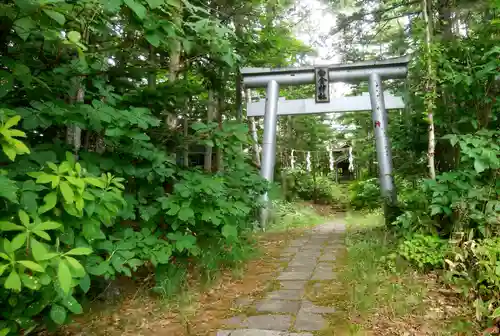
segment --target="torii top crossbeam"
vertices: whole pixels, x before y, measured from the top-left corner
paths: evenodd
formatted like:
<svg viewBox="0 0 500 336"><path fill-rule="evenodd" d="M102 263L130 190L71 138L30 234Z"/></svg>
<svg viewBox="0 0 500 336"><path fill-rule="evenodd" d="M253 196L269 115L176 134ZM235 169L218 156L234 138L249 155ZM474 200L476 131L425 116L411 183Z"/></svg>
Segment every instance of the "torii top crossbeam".
<svg viewBox="0 0 500 336"><path fill-rule="evenodd" d="M405 78L408 71L409 56L377 61L369 61L346 64L337 64L320 67L329 69L329 78L331 82L356 82L367 79L372 74L377 74L383 79ZM269 81L274 80L280 85L293 85L310 84L315 82L315 67L285 68L258 68L249 67L240 69L243 77L243 84L248 88L255 88L266 87Z"/></svg>

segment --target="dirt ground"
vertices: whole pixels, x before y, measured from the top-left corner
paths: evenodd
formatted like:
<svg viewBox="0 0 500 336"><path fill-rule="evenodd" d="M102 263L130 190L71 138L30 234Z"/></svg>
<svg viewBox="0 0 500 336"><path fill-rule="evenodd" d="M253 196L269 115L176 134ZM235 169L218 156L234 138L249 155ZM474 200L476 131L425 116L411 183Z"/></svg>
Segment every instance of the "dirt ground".
<svg viewBox="0 0 500 336"><path fill-rule="evenodd" d="M258 244L264 253L258 259L248 262L243 269L236 274L230 270L225 270L215 284L204 290L193 279L190 284L191 289L184 295L183 303L167 303L158 298L148 294L149 282L137 290L138 284L130 279L124 279L118 283L121 299L117 302L96 302L90 305L90 311L82 316L75 316L72 324L64 327L53 335L62 336L84 336L146 335L165 336L210 335L221 326L220 322L230 315L234 315L235 303L239 298L248 298L257 297L266 290L266 285L271 279L279 265L278 259L280 250L286 245L287 240L300 235L300 230L278 233L268 233L260 237Z"/></svg>

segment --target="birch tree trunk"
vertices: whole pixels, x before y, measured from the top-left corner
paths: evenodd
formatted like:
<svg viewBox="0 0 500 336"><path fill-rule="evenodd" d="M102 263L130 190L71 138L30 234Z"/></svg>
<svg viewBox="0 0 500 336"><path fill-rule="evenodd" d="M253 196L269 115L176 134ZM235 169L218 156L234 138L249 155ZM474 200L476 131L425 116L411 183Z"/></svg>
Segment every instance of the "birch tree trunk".
<svg viewBox="0 0 500 336"><path fill-rule="evenodd" d="M169 63L169 72L168 79L170 83L174 83L177 79L180 68L181 47L181 43L179 39L174 39L171 42L170 56ZM182 26L182 20L183 6L182 2L179 2L177 7L172 13L172 21L175 26ZM170 129L177 127L178 120L177 119L177 115L174 113L167 113L165 119L165 123Z"/></svg>
<svg viewBox="0 0 500 336"><path fill-rule="evenodd" d="M425 31L426 56L427 66L427 77L425 99L429 126L428 133L428 161L429 175L431 179L436 179L435 160L435 131L433 114L436 91L435 75L432 58L432 52L431 48L432 44L432 24L430 16L430 7L429 0L422 0L422 10L426 28Z"/></svg>
<svg viewBox="0 0 500 336"><path fill-rule="evenodd" d="M81 128L75 125L69 125L66 131L66 142L73 147L74 153L78 160L78 153L81 147L82 132ZM77 104L84 103L85 94L85 90L83 80L77 76L74 80L74 87L75 89L70 99ZM84 26L81 27L82 33L82 40L84 44L88 44L89 34L88 29Z"/></svg>
<svg viewBox="0 0 500 336"><path fill-rule="evenodd" d="M260 167L261 163L259 150L258 135L257 136L256 122L254 117L248 117L249 125L250 130L253 142L252 145L252 150L254 157L254 161L257 166ZM251 91L252 90L248 89L246 91L246 95L247 103L251 103Z"/></svg>

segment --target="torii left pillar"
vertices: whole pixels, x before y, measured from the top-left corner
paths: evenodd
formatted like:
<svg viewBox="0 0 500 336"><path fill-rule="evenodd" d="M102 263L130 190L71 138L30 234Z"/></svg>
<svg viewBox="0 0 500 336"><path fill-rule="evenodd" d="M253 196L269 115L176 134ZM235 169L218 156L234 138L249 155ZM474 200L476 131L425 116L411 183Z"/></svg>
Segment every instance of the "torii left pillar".
<svg viewBox="0 0 500 336"><path fill-rule="evenodd" d="M279 84L274 80L268 81L267 89L264 122L264 128L262 152L261 176L270 182L272 182L274 177L274 169L276 157L276 130L279 94ZM262 228L265 228L269 219L270 210L269 197L267 192L263 197L264 206L261 211L261 221L260 221Z"/></svg>

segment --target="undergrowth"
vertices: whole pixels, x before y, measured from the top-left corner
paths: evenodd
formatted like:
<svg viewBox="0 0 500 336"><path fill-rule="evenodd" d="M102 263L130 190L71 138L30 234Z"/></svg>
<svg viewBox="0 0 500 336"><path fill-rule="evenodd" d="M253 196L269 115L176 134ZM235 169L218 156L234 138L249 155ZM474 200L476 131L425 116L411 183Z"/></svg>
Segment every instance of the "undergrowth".
<svg viewBox="0 0 500 336"><path fill-rule="evenodd" d="M411 265L398 255L399 240L385 229L380 211L367 213L347 213L348 231L346 238L346 253L338 261L338 280L325 287L324 293L317 298L318 303L336 305L340 311L331 317L331 329L341 335L365 335L374 332L378 335L410 334L419 335L473 335L476 327L471 321L471 311L462 307L461 302L454 297L447 297L442 294L443 287L436 280L436 276L419 274Z"/></svg>

